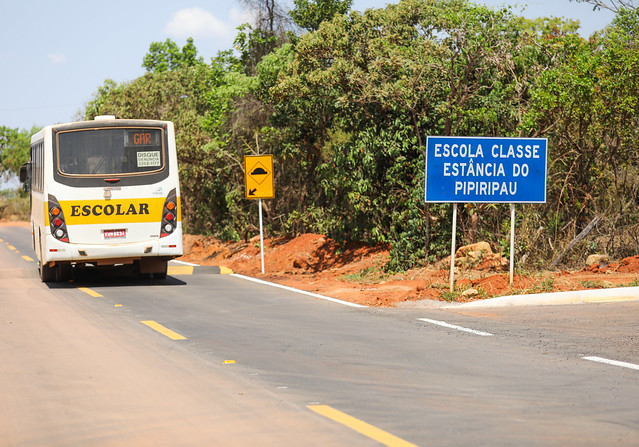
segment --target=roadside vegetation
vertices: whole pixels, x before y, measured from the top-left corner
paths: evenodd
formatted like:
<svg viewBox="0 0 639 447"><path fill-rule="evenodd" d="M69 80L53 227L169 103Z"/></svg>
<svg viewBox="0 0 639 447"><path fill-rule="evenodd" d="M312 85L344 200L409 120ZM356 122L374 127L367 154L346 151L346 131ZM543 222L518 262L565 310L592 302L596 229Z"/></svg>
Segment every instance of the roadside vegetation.
<svg viewBox="0 0 639 447"><path fill-rule="evenodd" d="M85 107L83 120L110 113L117 117L174 120L181 168L183 215L187 231L230 240L248 239L257 232L257 203L244 199L243 155L273 153L275 160L276 198L265 202L265 225L270 236L322 233L336 240L389 244L392 249L389 270L405 270L448 255L451 237L451 205L424 204L424 148L427 135L547 137L549 141L547 204L518 206L516 265L530 269L572 264L591 253L602 252L618 259L639 253L639 13L632 4L599 4L618 13L610 26L585 39L577 33L579 23L552 18L529 21L507 9L493 9L464 0L402 0L383 9L350 12L351 0L294 0L295 7L287 14L272 0L244 0L257 12L255 22L239 28L234 47L204 62L191 38L181 47L171 40L151 43L148 54L140 55L146 74L125 84L106 79ZM506 249L510 218L507 205L479 204L460 207L458 244L487 241L496 249ZM28 130L0 128L0 170L13 175L28 156Z"/></svg>
<svg viewBox="0 0 639 447"><path fill-rule="evenodd" d="M30 204L28 195L21 189L5 189L0 191L0 219L10 219L18 221L25 221L30 219Z"/></svg>

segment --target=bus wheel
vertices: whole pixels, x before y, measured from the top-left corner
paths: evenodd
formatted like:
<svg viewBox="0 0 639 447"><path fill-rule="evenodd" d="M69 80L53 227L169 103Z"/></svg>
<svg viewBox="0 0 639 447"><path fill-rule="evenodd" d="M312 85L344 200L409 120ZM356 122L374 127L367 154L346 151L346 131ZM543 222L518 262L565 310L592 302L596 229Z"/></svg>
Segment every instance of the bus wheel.
<svg viewBox="0 0 639 447"><path fill-rule="evenodd" d="M40 263L40 277L42 282L52 282L56 280L56 268L54 267L50 267L49 265Z"/></svg>
<svg viewBox="0 0 639 447"><path fill-rule="evenodd" d="M61 282L66 282L72 279L73 267L69 262L64 264L57 264L55 270L55 280Z"/></svg>
<svg viewBox="0 0 639 447"><path fill-rule="evenodd" d="M162 265L159 271L154 272L153 274L153 278L156 279L166 279L167 275L168 267L168 261L163 261Z"/></svg>

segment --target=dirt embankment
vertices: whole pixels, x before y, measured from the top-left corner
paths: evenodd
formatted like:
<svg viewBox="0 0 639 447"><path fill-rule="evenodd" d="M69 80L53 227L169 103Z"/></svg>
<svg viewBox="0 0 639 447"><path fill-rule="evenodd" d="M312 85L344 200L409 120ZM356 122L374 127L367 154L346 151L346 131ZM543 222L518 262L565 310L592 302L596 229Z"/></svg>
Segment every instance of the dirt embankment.
<svg viewBox="0 0 639 447"><path fill-rule="evenodd" d="M184 235L184 255L181 260L206 265L228 266L235 272L356 303L372 306L393 306L399 303L426 299L467 301L511 294L553 292L627 286L639 286L639 256L628 257L622 260L591 265L577 271L543 272L514 275L514 285L510 287L507 260L491 252L489 244L481 243L459 248L456 254L455 293L449 292L450 259L446 258L430 266L390 275L383 271L389 257L389 246L370 246L363 244L347 244L343 246L324 236L315 234L303 234L297 238L265 239L265 275L261 273L259 238L255 238L248 243L224 243L214 238L192 235ZM0 224L6 226L29 226L29 222L5 219Z"/></svg>
<svg viewBox="0 0 639 447"><path fill-rule="evenodd" d="M185 255L180 260L206 265L217 265L229 267L235 272L356 303L372 306L392 306L402 302L426 299L467 301L511 294L548 292L639 285L639 255L616 262L590 266L579 271L545 272L515 276L513 287L509 285L508 261L491 251L488 244L482 243L460 248L456 254L455 293L449 292L450 259L445 259L430 266L392 275L384 274L384 267L389 257L389 247L348 244L342 246L324 235L304 234L297 238L265 239L265 275L261 273L259 238L254 238L248 243L224 243L214 238L189 235L184 236Z"/></svg>

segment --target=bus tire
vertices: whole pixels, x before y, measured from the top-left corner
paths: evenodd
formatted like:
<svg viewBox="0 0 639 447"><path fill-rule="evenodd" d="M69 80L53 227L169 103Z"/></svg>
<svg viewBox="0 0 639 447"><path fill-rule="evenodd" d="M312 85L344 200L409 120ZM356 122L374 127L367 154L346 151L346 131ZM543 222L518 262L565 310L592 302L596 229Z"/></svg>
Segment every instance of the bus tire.
<svg viewBox="0 0 639 447"><path fill-rule="evenodd" d="M40 269L39 267L41 281L44 282L54 282L56 279L56 268L54 267L50 267L49 265L40 263Z"/></svg>
<svg viewBox="0 0 639 447"><path fill-rule="evenodd" d="M167 278L168 268L168 261L163 261L163 262L162 266L160 270L153 273L153 278L156 279L165 279Z"/></svg>
<svg viewBox="0 0 639 447"><path fill-rule="evenodd" d="M69 263L62 264L57 264L55 268L55 280L59 282L67 282L72 279L73 269L72 265Z"/></svg>

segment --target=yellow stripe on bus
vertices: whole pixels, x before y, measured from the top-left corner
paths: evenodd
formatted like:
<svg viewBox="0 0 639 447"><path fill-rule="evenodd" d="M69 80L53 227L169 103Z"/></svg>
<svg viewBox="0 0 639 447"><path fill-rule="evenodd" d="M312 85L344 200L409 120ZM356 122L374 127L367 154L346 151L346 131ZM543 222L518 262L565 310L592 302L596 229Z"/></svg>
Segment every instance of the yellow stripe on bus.
<svg viewBox="0 0 639 447"><path fill-rule="evenodd" d="M132 199L112 200L87 200L61 201L60 204L67 225L100 224L141 223L160 222L162 215L163 207L166 199L163 197L155 198ZM48 203L44 206L48 207ZM48 212L46 214L48 218Z"/></svg>

